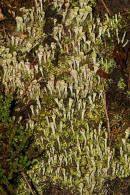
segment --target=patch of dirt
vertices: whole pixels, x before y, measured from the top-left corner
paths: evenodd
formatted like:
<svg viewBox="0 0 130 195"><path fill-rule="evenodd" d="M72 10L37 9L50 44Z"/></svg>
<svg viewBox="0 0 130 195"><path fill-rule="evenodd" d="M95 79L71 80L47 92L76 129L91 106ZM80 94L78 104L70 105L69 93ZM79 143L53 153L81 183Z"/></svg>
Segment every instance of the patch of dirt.
<svg viewBox="0 0 130 195"><path fill-rule="evenodd" d="M104 194L109 195L114 195L112 194L117 195L129 195L130 189L130 176L127 176L129 177L123 179L117 178L116 178L112 180L107 180L104 184L105 187L106 185L106 193Z"/></svg>

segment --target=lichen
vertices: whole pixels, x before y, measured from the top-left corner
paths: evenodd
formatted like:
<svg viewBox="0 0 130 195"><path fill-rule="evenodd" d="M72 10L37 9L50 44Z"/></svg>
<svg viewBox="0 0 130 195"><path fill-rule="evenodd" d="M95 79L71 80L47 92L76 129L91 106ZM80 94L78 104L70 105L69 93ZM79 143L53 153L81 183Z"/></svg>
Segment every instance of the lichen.
<svg viewBox="0 0 130 195"><path fill-rule="evenodd" d="M111 41L113 37L118 39L118 34L116 29L120 28L120 16L115 16L109 19L107 15L105 21L101 23L100 18L94 18L93 13L93 6L96 2L92 0L72 1L65 2L63 1L52 1L52 7L51 11L63 16L60 22L50 14L46 19L46 10L44 4L39 0L35 0L35 6L29 10L22 8L21 10L26 13L21 18L17 18L17 31L23 32L27 32L28 36L23 39L18 38L14 41L14 37L11 37L12 44L7 47L3 45L0 49L0 54L2 58L0 65L3 67L4 73L2 82L5 86L5 91L13 94L15 92L18 98L22 100L26 104L31 100L35 100L36 104L30 106L32 114L30 119L26 125L26 129L33 129L34 142L31 147L44 151L44 154L27 172L39 194L43 194L43 189L48 187L48 180L54 184L70 190L75 194L92 194L96 192L103 194L102 187L104 180L109 177L114 178L115 176L124 177L128 176L129 170L129 166L127 138L121 145L119 158L116 157L114 149L111 150L108 144L108 135L107 130L104 126L105 114L103 103L103 90L101 84L101 79L96 73L99 67L109 72L114 63L112 59L108 56L108 51L114 47L114 43ZM15 194L30 194L29 190L25 184L23 178L20 178L19 186ZM45 31L44 28L49 20L52 26L51 30ZM32 56L27 59L28 54ZM13 46L13 51L9 48ZM110 40L110 45L107 44Z"/></svg>

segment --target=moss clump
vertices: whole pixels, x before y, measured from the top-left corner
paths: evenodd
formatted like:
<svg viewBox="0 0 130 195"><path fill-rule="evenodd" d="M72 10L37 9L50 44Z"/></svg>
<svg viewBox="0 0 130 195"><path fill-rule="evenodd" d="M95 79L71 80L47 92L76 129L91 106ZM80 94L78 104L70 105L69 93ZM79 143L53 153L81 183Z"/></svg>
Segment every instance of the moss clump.
<svg viewBox="0 0 130 195"><path fill-rule="evenodd" d="M12 95L10 94L4 94L4 96L1 92L0 97L0 147L0 192L1 194L12 193L14 192L13 185L11 184L17 175L19 175L21 171L25 171L31 164L31 162L27 155L27 150L30 144L30 140L32 133L32 131L28 129L27 131L25 125L20 124L16 123L14 119L11 116L11 106L13 99Z"/></svg>
<svg viewBox="0 0 130 195"><path fill-rule="evenodd" d="M123 78L121 77L119 81L118 82L117 87L118 85L119 89L124 90L126 87L126 85Z"/></svg>

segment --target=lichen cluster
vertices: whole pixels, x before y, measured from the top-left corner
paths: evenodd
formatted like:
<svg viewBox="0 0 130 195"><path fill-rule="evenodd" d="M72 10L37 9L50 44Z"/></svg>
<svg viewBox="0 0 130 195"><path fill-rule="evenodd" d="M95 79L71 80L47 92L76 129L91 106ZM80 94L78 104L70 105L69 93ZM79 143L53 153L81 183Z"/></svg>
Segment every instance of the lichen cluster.
<svg viewBox="0 0 130 195"><path fill-rule="evenodd" d="M32 117L25 127L33 129L35 140L33 146L45 151L43 157L27 172L38 192L42 194L43 188L47 188L48 177L53 184L59 185L70 190L75 194L92 194L96 191L103 195L102 187L104 180L109 177L114 179L115 175L123 178L129 175L129 166L127 136L122 141L120 149L120 154L117 159L114 149L110 149L108 145L108 133L102 122L105 118L103 102L103 91L100 77L95 74L100 66L108 72L114 61L105 55L113 45L112 40L110 47L108 46L104 49L105 40L111 40L111 35L119 39L117 29L119 27L120 15L109 21L109 17L106 14L106 19L103 24L98 16L96 19L93 15L92 9L95 2L92 0L69 1L53 0L50 12L55 11L56 15L62 16L60 23L56 17L51 16L47 18L47 12L42 1L36 0L33 8L29 10L22 8L22 11L26 13L21 17L16 18L18 32L28 32L28 36L23 39L10 37L10 46L13 45L14 51L10 51L10 47L6 47L3 45L0 49L0 55L2 58L1 65L4 70L3 81L6 91L12 93L16 92L18 98L22 97L24 104L30 100L36 100L37 104L30 106L32 113ZM29 190L21 178L19 187L16 194L29 194ZM31 50L33 54L35 61L32 68L32 64L26 57ZM44 32L44 28L49 20L53 27L51 32Z"/></svg>

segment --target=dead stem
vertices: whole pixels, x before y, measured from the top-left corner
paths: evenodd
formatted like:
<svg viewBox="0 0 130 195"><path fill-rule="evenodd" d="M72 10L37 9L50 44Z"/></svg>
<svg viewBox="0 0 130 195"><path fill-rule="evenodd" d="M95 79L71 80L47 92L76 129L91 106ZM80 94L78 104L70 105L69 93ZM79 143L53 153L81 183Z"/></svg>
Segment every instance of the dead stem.
<svg viewBox="0 0 130 195"><path fill-rule="evenodd" d="M104 1L105 0L101 0L101 1L109 15L111 16L111 13L106 4Z"/></svg>
<svg viewBox="0 0 130 195"><path fill-rule="evenodd" d="M27 181L27 177L23 171L22 170L21 174L23 177L28 187L33 195L35 195L35 193L34 193L28 180Z"/></svg>
<svg viewBox="0 0 130 195"><path fill-rule="evenodd" d="M103 99L104 103L104 106L106 118L107 124L108 135L109 147L111 145L110 142L110 123L107 109L106 96L105 90L104 87L104 80L102 77L101 82L102 80L103 91L104 101Z"/></svg>

